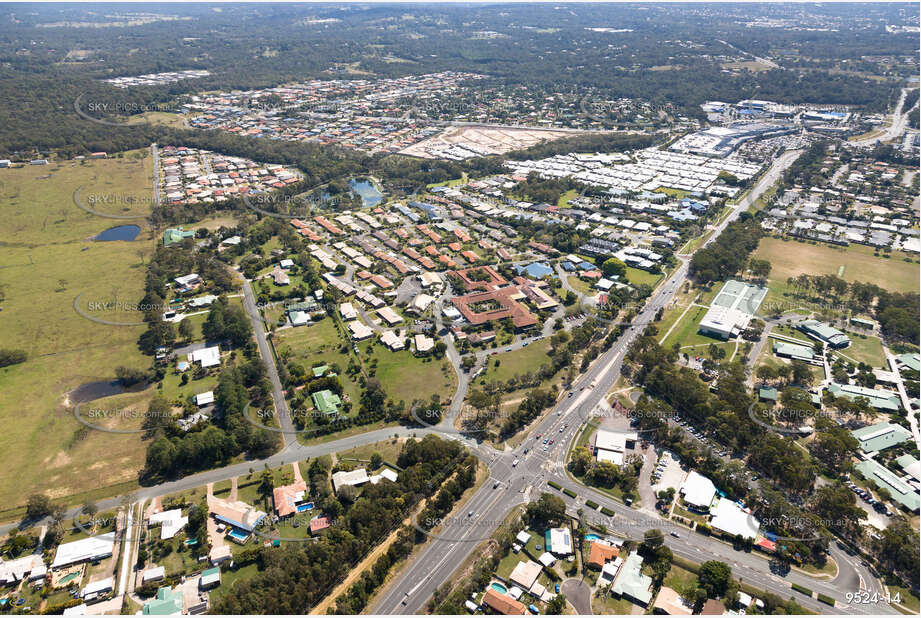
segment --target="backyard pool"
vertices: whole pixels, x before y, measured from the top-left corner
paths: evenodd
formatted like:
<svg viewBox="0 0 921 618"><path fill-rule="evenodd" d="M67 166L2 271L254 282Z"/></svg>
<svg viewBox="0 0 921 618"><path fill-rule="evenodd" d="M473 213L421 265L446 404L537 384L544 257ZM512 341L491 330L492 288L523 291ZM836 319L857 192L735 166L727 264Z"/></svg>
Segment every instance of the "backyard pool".
<svg viewBox="0 0 921 618"><path fill-rule="evenodd" d="M491 587L493 589L502 594L506 594L507 592L507 588L503 585L497 582L492 582Z"/></svg>
<svg viewBox="0 0 921 618"><path fill-rule="evenodd" d="M57 582L57 586L61 586L65 585L69 583L80 575L80 572L73 572L63 577Z"/></svg>
<svg viewBox="0 0 921 618"><path fill-rule="evenodd" d="M235 529L231 529L228 535L238 542L244 542L249 538L249 534L239 530Z"/></svg>
<svg viewBox="0 0 921 618"><path fill-rule="evenodd" d="M297 506L297 512L303 512L311 510L313 510L314 506L314 503L310 502L312 503L308 503L302 504Z"/></svg>
<svg viewBox="0 0 921 618"><path fill-rule="evenodd" d="M594 541L599 540L602 538L598 535L594 534L589 533L591 534L586 534L584 538L585 541Z"/></svg>

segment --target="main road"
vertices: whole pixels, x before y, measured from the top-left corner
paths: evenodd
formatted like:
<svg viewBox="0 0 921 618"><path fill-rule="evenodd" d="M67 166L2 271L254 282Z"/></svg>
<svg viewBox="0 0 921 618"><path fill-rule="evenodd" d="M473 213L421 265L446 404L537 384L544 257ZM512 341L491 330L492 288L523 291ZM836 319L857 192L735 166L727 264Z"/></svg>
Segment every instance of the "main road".
<svg viewBox="0 0 921 618"><path fill-rule="evenodd" d="M848 143L860 146L872 146L878 142L886 142L895 138L904 133L908 125L908 110L902 110L905 99L910 89L906 88L902 90L899 98L893 109L891 123L884 129L882 134L864 139L851 141ZM920 103L916 102L912 109Z"/></svg>
<svg viewBox="0 0 921 618"><path fill-rule="evenodd" d="M650 510L630 508L604 493L575 482L565 471L566 455L581 426L606 405L603 399L619 375L626 350L660 309L668 305L687 276L688 262L683 258L678 268L654 293L633 323L572 387L573 396L562 399L531 433L555 439L556 444L544 450L540 442L527 440L513 450L500 452L485 445L468 442L474 452L490 466L491 478L470 499L465 507L468 512L447 522L433 534L421 551L380 598L372 611L379 614L409 614L421 612L434 591L448 580L477 544L490 537L512 509L544 490L551 491L547 482L552 481L578 495L575 499L561 494L569 509L574 512L588 498L616 513L604 522L609 531L627 538L639 538L646 529L676 527ZM680 538L666 535L666 543L676 555L698 562L717 558L730 565L735 575L752 585L787 598L793 595L792 582L836 599L836 612L857 614L898 613L887 605L849 605L844 595L867 586L870 593L881 590L874 577L863 567L835 547L830 550L840 569L834 579L818 579L793 570L784 577L771 573L768 560L758 554L737 551L720 540L694 533L680 534ZM790 150L775 160L749 193L716 228L706 246L780 178L783 172L802 152ZM816 611L830 609L815 599L797 593L796 601Z"/></svg>

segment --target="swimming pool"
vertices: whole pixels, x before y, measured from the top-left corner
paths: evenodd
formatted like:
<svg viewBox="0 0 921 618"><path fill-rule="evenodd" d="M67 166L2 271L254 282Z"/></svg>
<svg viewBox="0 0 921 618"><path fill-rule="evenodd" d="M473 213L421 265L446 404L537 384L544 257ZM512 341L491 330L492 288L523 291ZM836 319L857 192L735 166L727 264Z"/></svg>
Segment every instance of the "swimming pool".
<svg viewBox="0 0 921 618"><path fill-rule="evenodd" d="M243 542L249 537L249 534L239 530L235 529L231 529L228 534L230 536L234 539L238 541Z"/></svg>
<svg viewBox="0 0 921 618"><path fill-rule="evenodd" d="M594 541L599 540L602 538L598 535L594 534L589 533L591 534L586 534L584 538L587 541Z"/></svg>
<svg viewBox="0 0 921 618"><path fill-rule="evenodd" d="M491 588L502 594L506 594L507 592L507 588L501 584L497 582L493 582L491 585Z"/></svg>
<svg viewBox="0 0 921 618"><path fill-rule="evenodd" d="M311 502L309 503L302 504L297 506L297 512L303 512L311 510L314 508L314 503Z"/></svg>

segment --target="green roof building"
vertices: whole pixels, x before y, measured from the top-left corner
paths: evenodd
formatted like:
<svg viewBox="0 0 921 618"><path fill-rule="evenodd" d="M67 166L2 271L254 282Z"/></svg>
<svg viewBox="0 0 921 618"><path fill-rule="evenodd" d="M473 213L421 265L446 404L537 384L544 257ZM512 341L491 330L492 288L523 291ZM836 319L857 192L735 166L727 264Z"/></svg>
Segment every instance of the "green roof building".
<svg viewBox="0 0 921 618"><path fill-rule="evenodd" d="M884 421L868 426L851 432L853 437L858 440L861 450L868 453L880 451L898 445L911 439L911 433L902 426Z"/></svg>
<svg viewBox="0 0 921 618"><path fill-rule="evenodd" d="M801 331L814 338L825 342L833 348L838 349L844 348L849 346L851 342L848 336L841 331L825 323L814 320L804 320L795 326Z"/></svg>
<svg viewBox="0 0 921 618"><path fill-rule="evenodd" d="M778 398L778 392L776 388L770 387L764 387L759 389L759 401L766 401L777 402Z"/></svg>
<svg viewBox="0 0 921 618"><path fill-rule="evenodd" d="M921 355L918 353L907 353L899 355L896 357L899 362L910 370L921 371Z"/></svg>
<svg viewBox="0 0 921 618"><path fill-rule="evenodd" d="M194 238L196 232L183 230L182 228L168 228L163 235L163 242L164 246L168 246L179 243L186 238Z"/></svg>
<svg viewBox="0 0 921 618"><path fill-rule="evenodd" d="M855 385L845 385L834 383L828 384L828 390L837 397L845 397L852 400L858 397L863 397L869 400L869 405L878 410L889 412L897 412L900 408L900 403L899 396L893 392L866 388Z"/></svg>
<svg viewBox="0 0 921 618"><path fill-rule="evenodd" d="M861 328L872 329L875 327L875 323L871 320L855 317L849 319L850 324L861 327Z"/></svg>
<svg viewBox="0 0 921 618"><path fill-rule="evenodd" d="M333 415L338 413L338 409L342 402L338 395L329 390L323 390L312 394L312 398L315 408L321 412L328 415Z"/></svg>
<svg viewBox="0 0 921 618"><path fill-rule="evenodd" d="M917 513L921 504L921 495L911 486L892 472L874 460L860 461L855 467L859 471L869 480L881 488L886 488L892 499L911 512Z"/></svg>
<svg viewBox="0 0 921 618"><path fill-rule="evenodd" d="M807 362L812 362L814 357L814 351L812 347L804 345L793 344L785 341L775 341L772 346L773 352L776 356L790 358L800 360Z"/></svg>
<svg viewBox="0 0 921 618"><path fill-rule="evenodd" d="M652 599L652 593L651 589L653 581L649 576L642 574L643 558L634 550L626 559L617 578L611 586L611 592L646 607Z"/></svg>
<svg viewBox="0 0 921 618"><path fill-rule="evenodd" d="M220 567L214 567L203 571L202 571L199 585L201 589L206 590L220 585L221 581L221 576Z"/></svg>
<svg viewBox="0 0 921 618"><path fill-rule="evenodd" d="M167 586L159 588L155 599L145 604L142 610L142 615L177 615L182 613L183 607L183 602L182 591L179 589L173 589Z"/></svg>
<svg viewBox="0 0 921 618"><path fill-rule="evenodd" d="M329 365L321 365L323 366L313 367L312 371L315 378L322 377L329 369Z"/></svg>

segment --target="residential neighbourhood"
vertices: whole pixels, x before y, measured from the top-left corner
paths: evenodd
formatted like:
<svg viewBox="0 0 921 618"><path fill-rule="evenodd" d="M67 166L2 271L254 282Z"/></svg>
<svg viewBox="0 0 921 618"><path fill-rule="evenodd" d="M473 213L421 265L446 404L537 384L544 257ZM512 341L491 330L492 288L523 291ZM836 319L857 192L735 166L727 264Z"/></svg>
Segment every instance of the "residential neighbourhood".
<svg viewBox="0 0 921 618"><path fill-rule="evenodd" d="M105 12L78 3L0 8L0 43L9 101L0 102L1 314L12 327L0 331L0 415L6 420L0 480L0 613L70 615L806 615L894 615L920 612L921 430L919 280L918 7L907 3L719 4L307 4L107 5Z"/></svg>

